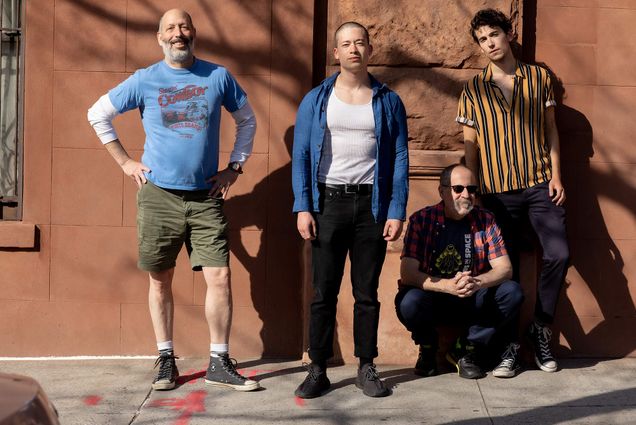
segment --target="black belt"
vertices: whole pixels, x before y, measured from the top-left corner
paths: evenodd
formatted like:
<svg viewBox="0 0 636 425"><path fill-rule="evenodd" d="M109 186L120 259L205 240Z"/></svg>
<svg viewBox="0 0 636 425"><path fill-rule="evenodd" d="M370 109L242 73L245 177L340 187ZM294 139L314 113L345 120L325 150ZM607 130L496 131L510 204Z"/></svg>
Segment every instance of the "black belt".
<svg viewBox="0 0 636 425"><path fill-rule="evenodd" d="M318 183L319 188L324 189L328 189L337 191L341 193L350 194L358 194L362 195L371 194L373 186L372 184L332 184Z"/></svg>

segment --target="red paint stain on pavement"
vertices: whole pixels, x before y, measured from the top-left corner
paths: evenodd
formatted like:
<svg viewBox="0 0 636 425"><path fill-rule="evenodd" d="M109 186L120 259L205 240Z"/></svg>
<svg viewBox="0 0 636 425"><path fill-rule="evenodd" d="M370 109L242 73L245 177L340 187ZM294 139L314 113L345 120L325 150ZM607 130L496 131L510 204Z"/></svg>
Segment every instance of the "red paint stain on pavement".
<svg viewBox="0 0 636 425"><path fill-rule="evenodd" d="M258 375L263 374L265 374L273 372L275 372L271 370L257 369L238 369L237 372L249 379L251 379Z"/></svg>
<svg viewBox="0 0 636 425"><path fill-rule="evenodd" d="M88 406L94 406L98 404L102 399L102 397L97 395L88 395L90 396L85 396L83 399L83 403Z"/></svg>
<svg viewBox="0 0 636 425"><path fill-rule="evenodd" d="M190 392L186 397L180 398L171 398L157 399L150 403L150 407L166 407L170 409L181 413L180 415L174 423L174 425L188 425L194 413L201 412L205 412L204 400L207 393L202 390Z"/></svg>
<svg viewBox="0 0 636 425"><path fill-rule="evenodd" d="M295 400L296 405L301 406L299 407L304 407L305 403L304 399L301 398L297 396L296 395Z"/></svg>

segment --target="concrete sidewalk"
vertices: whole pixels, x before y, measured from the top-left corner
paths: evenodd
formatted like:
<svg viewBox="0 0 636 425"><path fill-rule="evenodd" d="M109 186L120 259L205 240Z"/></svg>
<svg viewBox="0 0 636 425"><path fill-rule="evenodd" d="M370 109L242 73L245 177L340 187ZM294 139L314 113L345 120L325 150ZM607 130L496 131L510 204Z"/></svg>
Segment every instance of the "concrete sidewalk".
<svg viewBox="0 0 636 425"><path fill-rule="evenodd" d="M0 372L28 375L38 380L58 410L62 424L169 424L173 425L218 424L380 424L632 424L636 423L636 359L600 360L561 360L562 369L553 375L536 370L526 370L514 379L505 380L489 377L475 381L465 380L450 372L429 378L413 376L411 367L383 365L379 367L380 375L393 389L393 395L382 399L373 399L365 396L353 385L357 366L351 365L331 368L328 373L332 384L331 391L319 399L303 400L293 397L294 388L304 379L305 373L299 362L247 361L239 365L242 373L260 381L264 389L256 392L244 393L205 386L203 380L207 359L184 359L177 361L181 373L180 386L172 391L158 392L149 390L154 375L152 359L123 359L110 360L82 360L0 361Z"/></svg>

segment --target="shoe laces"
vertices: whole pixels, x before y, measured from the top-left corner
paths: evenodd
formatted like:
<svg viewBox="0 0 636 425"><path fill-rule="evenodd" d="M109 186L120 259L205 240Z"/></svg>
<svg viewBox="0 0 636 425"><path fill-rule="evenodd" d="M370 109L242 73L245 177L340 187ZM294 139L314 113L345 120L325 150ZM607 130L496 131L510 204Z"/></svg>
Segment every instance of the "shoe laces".
<svg viewBox="0 0 636 425"><path fill-rule="evenodd" d="M551 330L547 327L543 326L535 325L536 338L541 354L544 358L553 358L550 350L549 343L551 339L552 334Z"/></svg>
<svg viewBox="0 0 636 425"><path fill-rule="evenodd" d="M502 361L500 366L507 367L509 368L513 366L516 359L517 355L520 345L515 343L510 343L505 352L501 355Z"/></svg>
<svg viewBox="0 0 636 425"><path fill-rule="evenodd" d="M166 378L171 378L173 373L173 368L175 364L174 362L178 357L171 355L160 355L155 362L154 368L158 368L156 367L159 366L158 380Z"/></svg>
<svg viewBox="0 0 636 425"><path fill-rule="evenodd" d="M223 368L228 374L236 378L244 380L246 379L240 374L238 372L236 368L238 364L234 358L229 358L229 356L219 356L220 361Z"/></svg>
<svg viewBox="0 0 636 425"><path fill-rule="evenodd" d="M371 381L375 381L380 379L379 375L377 371L376 366L375 364L370 364L365 373L365 379Z"/></svg>
<svg viewBox="0 0 636 425"><path fill-rule="evenodd" d="M324 373L321 371L319 371L317 367L310 363L303 362L301 366L305 367L308 373L308 377L313 381L317 381L318 380L321 373Z"/></svg>

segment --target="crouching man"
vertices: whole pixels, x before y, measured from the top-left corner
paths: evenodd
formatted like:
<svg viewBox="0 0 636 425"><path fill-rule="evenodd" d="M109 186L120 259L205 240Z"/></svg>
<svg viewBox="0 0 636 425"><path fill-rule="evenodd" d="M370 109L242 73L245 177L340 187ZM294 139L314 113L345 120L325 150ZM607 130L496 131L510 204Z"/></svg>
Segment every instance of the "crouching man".
<svg viewBox="0 0 636 425"><path fill-rule="evenodd" d="M518 313L524 297L519 284L511 280L512 268L501 234L492 214L474 205L477 191L476 178L470 170L462 165L452 165L444 169L440 177L439 191L442 201L438 204L421 209L410 217L401 260L401 278L395 302L398 318L412 334L412 340L421 347L414 372L425 377L437 374L436 356L438 339L435 327L440 324L464 324L468 326L467 333L445 357L456 366L460 377L476 380L485 376L486 353L491 346L506 347L500 363L493 371L493 375L499 377L514 377L519 368L517 353L518 348L516 330Z"/></svg>

